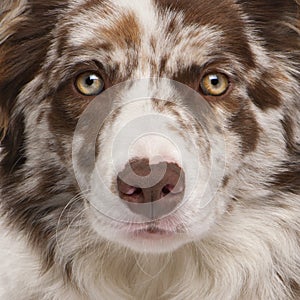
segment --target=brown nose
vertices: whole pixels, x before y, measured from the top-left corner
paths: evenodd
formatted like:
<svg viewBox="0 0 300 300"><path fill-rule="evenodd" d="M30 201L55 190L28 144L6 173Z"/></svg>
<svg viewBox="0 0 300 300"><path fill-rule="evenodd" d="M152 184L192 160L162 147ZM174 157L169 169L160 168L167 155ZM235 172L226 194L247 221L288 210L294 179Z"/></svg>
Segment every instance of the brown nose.
<svg viewBox="0 0 300 300"><path fill-rule="evenodd" d="M177 164L164 162L158 164L150 165L148 160L144 159L142 160L136 160L128 163L123 171L118 174L117 182L118 190L120 198L124 200L130 209L135 213L146 216L148 218L153 219L168 214L173 211L183 198L185 187L184 176L184 172Z"/></svg>

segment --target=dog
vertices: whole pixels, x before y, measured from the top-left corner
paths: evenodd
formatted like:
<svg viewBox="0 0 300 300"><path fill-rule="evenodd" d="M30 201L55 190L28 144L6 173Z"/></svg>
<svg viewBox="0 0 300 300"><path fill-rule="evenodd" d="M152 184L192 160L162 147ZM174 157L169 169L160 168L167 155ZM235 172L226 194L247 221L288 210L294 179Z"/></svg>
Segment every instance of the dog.
<svg viewBox="0 0 300 300"><path fill-rule="evenodd" d="M177 0L2 0L0 6L0 127L1 138L0 169L1 228L0 241L0 300L43 300L180 299L231 300L300 299L300 5L295 0Z"/></svg>

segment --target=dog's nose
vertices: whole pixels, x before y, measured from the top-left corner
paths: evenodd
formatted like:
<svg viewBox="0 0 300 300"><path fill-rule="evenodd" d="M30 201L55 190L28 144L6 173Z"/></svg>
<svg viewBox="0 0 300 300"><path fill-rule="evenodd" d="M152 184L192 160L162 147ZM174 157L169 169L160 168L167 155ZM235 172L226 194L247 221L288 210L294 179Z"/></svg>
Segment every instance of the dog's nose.
<svg viewBox="0 0 300 300"><path fill-rule="evenodd" d="M142 160L136 160L128 163L123 171L118 174L117 185L120 198L124 200L130 209L135 213L146 216L148 218L153 219L168 214L173 211L183 198L185 187L185 178L183 170L178 165L174 163L161 162L161 163L150 165L148 160L144 159Z"/></svg>

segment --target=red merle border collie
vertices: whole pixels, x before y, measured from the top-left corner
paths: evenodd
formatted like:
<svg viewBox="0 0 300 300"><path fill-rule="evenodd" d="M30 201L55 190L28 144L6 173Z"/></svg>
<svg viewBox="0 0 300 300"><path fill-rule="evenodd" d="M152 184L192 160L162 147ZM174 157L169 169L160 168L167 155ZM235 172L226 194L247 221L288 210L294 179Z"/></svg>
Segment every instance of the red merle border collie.
<svg viewBox="0 0 300 300"><path fill-rule="evenodd" d="M0 300L37 300L186 299L231 300L300 299L300 5L293 0L48 0L0 0L0 129L1 137L0 172Z"/></svg>

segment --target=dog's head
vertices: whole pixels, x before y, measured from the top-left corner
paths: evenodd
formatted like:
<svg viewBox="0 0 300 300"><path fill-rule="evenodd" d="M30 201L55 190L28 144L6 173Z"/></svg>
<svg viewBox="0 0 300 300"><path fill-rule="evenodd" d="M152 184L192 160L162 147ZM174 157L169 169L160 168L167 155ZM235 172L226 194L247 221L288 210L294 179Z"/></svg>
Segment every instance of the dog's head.
<svg viewBox="0 0 300 300"><path fill-rule="evenodd" d="M0 123L2 136L1 185L1 204L9 222L30 235L32 241L49 254L56 252L56 240L64 247L74 250L79 245L91 246L106 240L116 242L138 251L161 252L173 250L192 241L198 241L242 218L246 211L248 216L262 206L287 206L282 194L299 194L299 152L297 146L299 139L299 7L293 0L217 1L126 0L110 1L41 1L21 0L13 2L5 1L1 4L0 55Z"/></svg>

